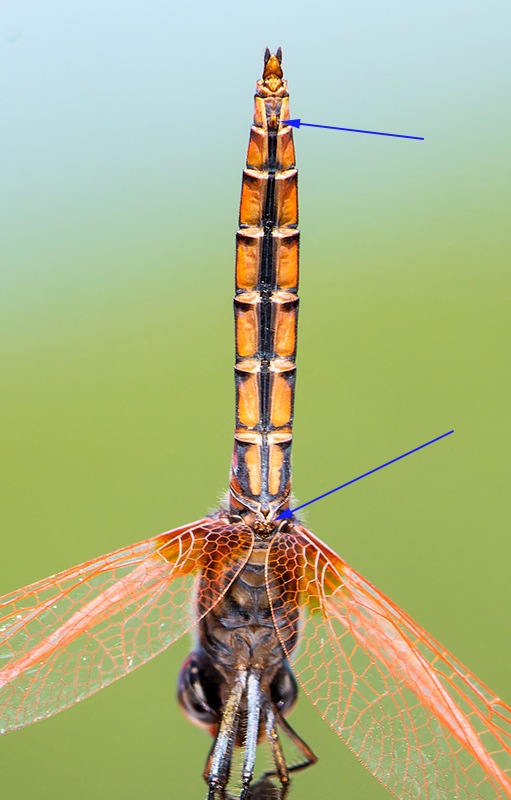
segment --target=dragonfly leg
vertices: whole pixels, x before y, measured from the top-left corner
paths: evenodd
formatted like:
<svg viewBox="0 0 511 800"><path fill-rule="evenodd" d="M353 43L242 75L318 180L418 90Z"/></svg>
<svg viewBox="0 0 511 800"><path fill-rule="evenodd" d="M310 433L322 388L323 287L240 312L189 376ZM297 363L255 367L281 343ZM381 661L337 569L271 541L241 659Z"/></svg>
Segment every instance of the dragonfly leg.
<svg viewBox="0 0 511 800"><path fill-rule="evenodd" d="M289 773L304 769L317 762L317 757L306 743L298 735L285 719L282 714L277 711L271 703L266 703L264 709L264 713L266 732L275 766L275 770L264 774L251 788L251 792L247 796L247 800L284 800L288 795L290 784ZM288 767L278 732L279 724L303 757L303 761ZM272 776L278 778L280 785L278 789L271 781Z"/></svg>
<svg viewBox="0 0 511 800"><path fill-rule="evenodd" d="M304 740L298 735L281 714L278 714L278 723L302 755L304 760L289 767L289 772L294 772L311 766L317 762L318 758Z"/></svg>
<svg viewBox="0 0 511 800"><path fill-rule="evenodd" d="M261 703L259 677L252 672L248 675L246 696L247 704L247 710L243 765L241 774L243 787L240 796L240 800L246 800L250 797L249 788L253 777L256 757L256 751L259 735L259 723Z"/></svg>
<svg viewBox="0 0 511 800"><path fill-rule="evenodd" d="M204 775L209 787L208 800L223 800L226 796L225 790L229 779L232 756L236 740L240 705L247 681L246 671L242 671L236 680L225 704L221 723L208 759Z"/></svg>
<svg viewBox="0 0 511 800"><path fill-rule="evenodd" d="M275 774L277 775L282 787L288 787L289 783L289 772L284 754L277 730L275 713L269 703L265 710L266 731L270 746L272 755L276 770Z"/></svg>

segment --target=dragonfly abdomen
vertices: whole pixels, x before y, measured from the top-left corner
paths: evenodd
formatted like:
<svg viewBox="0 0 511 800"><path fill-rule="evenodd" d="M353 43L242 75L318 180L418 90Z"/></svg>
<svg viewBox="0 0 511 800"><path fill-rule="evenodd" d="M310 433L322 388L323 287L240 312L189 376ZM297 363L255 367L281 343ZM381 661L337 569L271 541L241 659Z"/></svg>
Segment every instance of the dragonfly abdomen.
<svg viewBox="0 0 511 800"><path fill-rule="evenodd" d="M288 94L277 54L267 58L262 79L256 85L254 123L251 130L246 167L243 174L236 260L236 294L234 301L236 340L236 422L234 452L231 473L230 498L231 511L238 513L247 508L270 520L284 507L290 492L290 458L292 435L298 302L298 250L299 246L297 184L292 128L285 123L289 118Z"/></svg>

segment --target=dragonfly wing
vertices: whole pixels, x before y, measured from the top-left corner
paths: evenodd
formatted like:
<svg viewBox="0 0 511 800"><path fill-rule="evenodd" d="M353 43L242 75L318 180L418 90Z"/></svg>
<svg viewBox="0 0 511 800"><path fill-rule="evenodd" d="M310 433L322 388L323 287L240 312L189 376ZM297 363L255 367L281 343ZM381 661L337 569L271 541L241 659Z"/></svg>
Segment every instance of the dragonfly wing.
<svg viewBox="0 0 511 800"><path fill-rule="evenodd" d="M490 800L511 798L511 710L426 632L305 528L297 526L292 533L278 535L273 542L267 560L267 581L274 621L284 648L303 689L334 731L346 742L368 769L397 797L418 800ZM297 605L302 609L301 643L293 655Z"/></svg>
<svg viewBox="0 0 511 800"><path fill-rule="evenodd" d="M201 616L216 604L244 564L252 548L252 534L245 526L224 524L220 519L207 518L93 560L0 598L0 733L18 728L55 713L88 696L131 671L156 655L189 630L195 621L193 613L194 600L200 603ZM196 574L202 574L199 599L194 597Z"/></svg>

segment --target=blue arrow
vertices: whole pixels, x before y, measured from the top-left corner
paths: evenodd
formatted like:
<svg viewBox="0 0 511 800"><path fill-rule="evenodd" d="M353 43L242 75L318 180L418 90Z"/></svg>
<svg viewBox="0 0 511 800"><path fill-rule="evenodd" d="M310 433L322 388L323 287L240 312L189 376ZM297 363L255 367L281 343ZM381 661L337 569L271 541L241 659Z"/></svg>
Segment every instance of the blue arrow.
<svg viewBox="0 0 511 800"><path fill-rule="evenodd" d="M287 124L295 128L306 127L310 127L359 133L401 138L420 140L424 141L424 137L398 134L376 131L333 126L304 123L299 118L290 120L283 121L283 124Z"/></svg>
<svg viewBox="0 0 511 800"><path fill-rule="evenodd" d="M282 512L276 517L275 521L291 518L295 512L323 498L380 470L440 440L454 433L454 429L447 432L399 456L392 459L377 467L372 469L329 491L293 509L287 509Z"/></svg>

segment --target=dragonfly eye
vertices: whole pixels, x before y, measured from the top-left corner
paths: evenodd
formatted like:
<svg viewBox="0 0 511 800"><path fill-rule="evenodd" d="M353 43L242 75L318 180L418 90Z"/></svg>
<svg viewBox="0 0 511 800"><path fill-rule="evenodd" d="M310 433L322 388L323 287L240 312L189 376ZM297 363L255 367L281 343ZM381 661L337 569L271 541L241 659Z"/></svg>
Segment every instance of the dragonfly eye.
<svg viewBox="0 0 511 800"><path fill-rule="evenodd" d="M296 701L298 694L298 685L289 665L287 661L277 673L270 686L271 699L280 711L283 716L290 712Z"/></svg>
<svg viewBox="0 0 511 800"><path fill-rule="evenodd" d="M197 653L192 653L184 662L179 673L178 684L178 701L182 710L189 720L197 725L209 728L219 722L219 710L221 706L220 697L218 691L218 684L212 669L203 668Z"/></svg>

